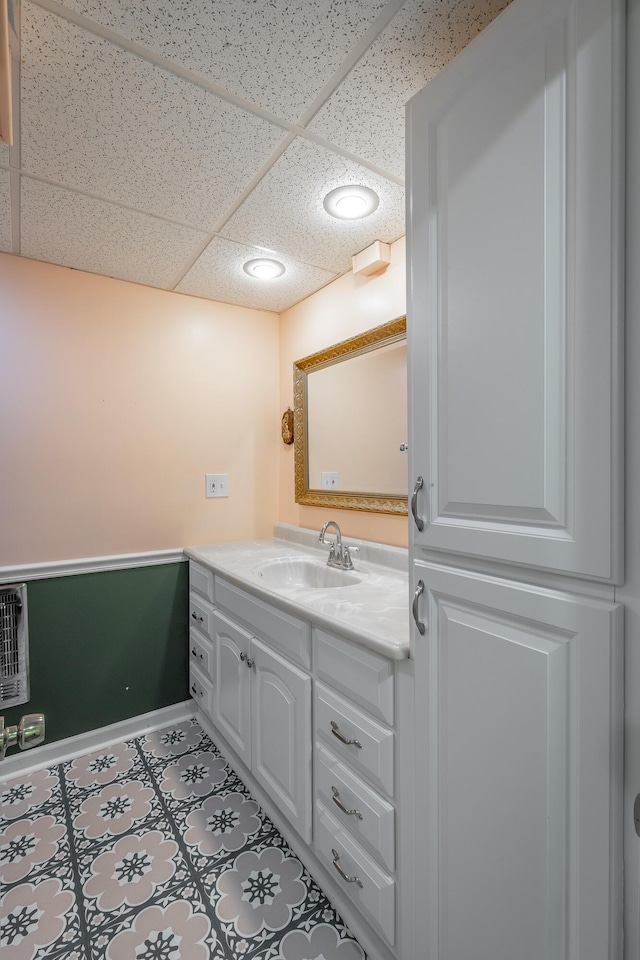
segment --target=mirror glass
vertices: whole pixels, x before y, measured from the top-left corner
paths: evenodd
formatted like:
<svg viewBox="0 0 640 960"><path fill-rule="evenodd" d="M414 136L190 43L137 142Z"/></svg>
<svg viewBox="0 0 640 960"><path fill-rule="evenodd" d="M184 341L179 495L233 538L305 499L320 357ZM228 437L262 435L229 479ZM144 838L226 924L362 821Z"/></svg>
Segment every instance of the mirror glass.
<svg viewBox="0 0 640 960"><path fill-rule="evenodd" d="M294 363L294 396L296 483L296 499L298 503L402 514L407 512L407 457L405 453L407 436L407 378L406 319L402 317Z"/></svg>

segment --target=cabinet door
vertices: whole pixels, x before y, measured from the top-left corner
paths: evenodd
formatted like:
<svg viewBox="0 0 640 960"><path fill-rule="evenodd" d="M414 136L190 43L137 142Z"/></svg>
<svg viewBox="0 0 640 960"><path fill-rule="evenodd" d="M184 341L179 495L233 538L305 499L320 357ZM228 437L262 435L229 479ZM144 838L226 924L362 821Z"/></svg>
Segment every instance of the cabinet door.
<svg viewBox="0 0 640 960"><path fill-rule="evenodd" d="M215 663L214 721L242 761L249 767L251 766L251 670L247 667L251 638L249 634L215 611L213 618Z"/></svg>
<svg viewBox="0 0 640 960"><path fill-rule="evenodd" d="M408 109L410 394L411 398L411 482L425 481L415 498L422 531L412 522L414 545L620 582L622 567L620 528L622 504L621 440L621 346L623 43L623 0L516 0L410 102Z"/></svg>
<svg viewBox="0 0 640 960"><path fill-rule="evenodd" d="M428 629L414 638L416 684L423 693L416 698L416 789L423 826L417 833L418 941L430 945L428 960L619 960L621 943L622 653L622 607L426 563L416 563L413 576L425 584L419 612Z"/></svg>
<svg viewBox="0 0 640 960"><path fill-rule="evenodd" d="M252 721L253 731L253 755L252 772L304 840L310 843L312 810L311 789L311 678L276 654L267 646L254 638L251 644L251 657L253 661Z"/></svg>

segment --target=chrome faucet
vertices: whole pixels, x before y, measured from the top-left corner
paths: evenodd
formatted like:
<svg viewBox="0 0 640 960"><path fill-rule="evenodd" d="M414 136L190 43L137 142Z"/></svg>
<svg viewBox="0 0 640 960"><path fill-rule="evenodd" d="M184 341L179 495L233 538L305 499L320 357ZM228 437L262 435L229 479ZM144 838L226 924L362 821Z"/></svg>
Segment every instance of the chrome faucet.
<svg viewBox="0 0 640 960"><path fill-rule="evenodd" d="M320 543L330 545L329 557L326 563L330 566L348 570L353 569L353 565L351 557L351 551L358 551L357 547L350 547L347 545L343 545L340 528L335 521L329 520L323 526L320 532L318 539ZM334 529L336 536L335 542L325 539L325 534L330 526Z"/></svg>

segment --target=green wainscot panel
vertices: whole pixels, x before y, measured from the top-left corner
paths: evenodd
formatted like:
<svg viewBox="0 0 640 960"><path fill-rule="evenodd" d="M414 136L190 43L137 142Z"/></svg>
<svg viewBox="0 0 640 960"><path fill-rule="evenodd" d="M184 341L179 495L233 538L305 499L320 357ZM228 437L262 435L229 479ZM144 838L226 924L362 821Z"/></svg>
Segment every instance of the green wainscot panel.
<svg viewBox="0 0 640 960"><path fill-rule="evenodd" d="M28 582L28 605L30 660L30 703L4 710L5 724L16 724L25 712L43 712L46 719L46 742L53 742L189 699L188 688L188 563L177 562L114 571L90 573Z"/></svg>

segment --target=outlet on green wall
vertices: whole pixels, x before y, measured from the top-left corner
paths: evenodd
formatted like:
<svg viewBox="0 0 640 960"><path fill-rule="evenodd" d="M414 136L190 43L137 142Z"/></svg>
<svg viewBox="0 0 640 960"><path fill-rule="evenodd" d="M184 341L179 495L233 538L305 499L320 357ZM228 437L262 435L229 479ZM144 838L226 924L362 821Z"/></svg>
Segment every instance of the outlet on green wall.
<svg viewBox="0 0 640 960"><path fill-rule="evenodd" d="M4 724L16 724L24 713L39 712L46 714L46 743L69 737L188 699L188 563L178 562L113 571L90 573L28 582L28 606L30 661L30 703L4 710Z"/></svg>

